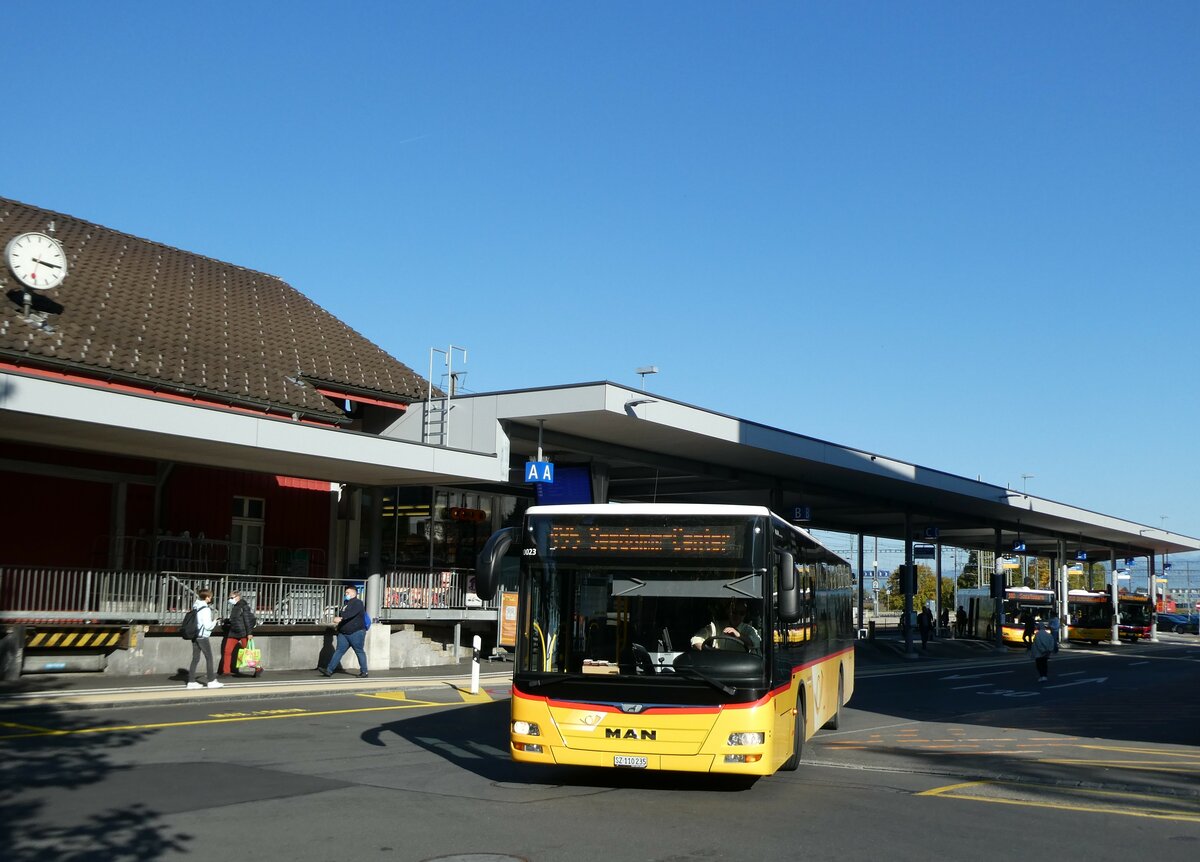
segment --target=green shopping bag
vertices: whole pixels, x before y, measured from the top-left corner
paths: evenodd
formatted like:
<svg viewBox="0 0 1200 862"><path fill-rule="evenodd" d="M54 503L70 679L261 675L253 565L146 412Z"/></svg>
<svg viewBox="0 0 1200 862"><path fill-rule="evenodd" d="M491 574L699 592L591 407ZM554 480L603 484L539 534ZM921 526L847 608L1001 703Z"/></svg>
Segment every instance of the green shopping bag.
<svg viewBox="0 0 1200 862"><path fill-rule="evenodd" d="M238 670L248 669L253 670L259 670L262 668L261 655L261 651L255 647L254 639L251 637L247 639L246 646L241 649L238 657L237 666Z"/></svg>

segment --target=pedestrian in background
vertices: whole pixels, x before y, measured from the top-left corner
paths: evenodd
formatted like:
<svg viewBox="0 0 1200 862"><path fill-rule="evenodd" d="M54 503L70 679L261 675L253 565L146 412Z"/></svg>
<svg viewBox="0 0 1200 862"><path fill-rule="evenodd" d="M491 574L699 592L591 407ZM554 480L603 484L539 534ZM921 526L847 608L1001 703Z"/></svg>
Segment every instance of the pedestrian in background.
<svg viewBox="0 0 1200 862"><path fill-rule="evenodd" d="M963 606L959 605L956 612L956 636L960 638L964 637L965 635L967 620L967 614Z"/></svg>
<svg viewBox="0 0 1200 862"><path fill-rule="evenodd" d="M920 634L923 650L927 649L927 644L930 638L934 626L933 615L927 605L921 612L918 617L917 623Z"/></svg>
<svg viewBox="0 0 1200 862"><path fill-rule="evenodd" d="M1048 625L1054 644L1053 653L1057 654L1059 651L1059 647L1061 623L1060 619L1056 611L1051 611Z"/></svg>
<svg viewBox="0 0 1200 862"><path fill-rule="evenodd" d="M1036 633L1037 627L1037 621L1031 609L1025 608L1020 617L1020 622L1023 626L1023 633L1022 638L1027 648L1029 648Z"/></svg>
<svg viewBox="0 0 1200 862"><path fill-rule="evenodd" d="M216 618L211 606L212 592L207 589L201 589L196 592L197 597L192 608L196 611L197 637L192 642L192 655L186 688L197 689L204 687L196 680L196 671L202 654L205 660L209 688L219 688L223 686L214 673L214 662L210 639L213 630L216 624Z"/></svg>
<svg viewBox="0 0 1200 862"><path fill-rule="evenodd" d="M365 618L366 611L363 603L357 596L357 589L353 586L346 586L344 594L344 603L339 614L334 620L337 631L337 647L327 667L319 669L324 677L331 677L347 650L352 648L358 660L360 678L368 677L367 661L364 647L366 631Z"/></svg>
<svg viewBox="0 0 1200 862"><path fill-rule="evenodd" d="M1045 622L1038 621L1037 629L1030 646L1030 651L1036 665L1039 676L1039 683L1048 680L1048 666L1049 656L1054 652L1054 642Z"/></svg>

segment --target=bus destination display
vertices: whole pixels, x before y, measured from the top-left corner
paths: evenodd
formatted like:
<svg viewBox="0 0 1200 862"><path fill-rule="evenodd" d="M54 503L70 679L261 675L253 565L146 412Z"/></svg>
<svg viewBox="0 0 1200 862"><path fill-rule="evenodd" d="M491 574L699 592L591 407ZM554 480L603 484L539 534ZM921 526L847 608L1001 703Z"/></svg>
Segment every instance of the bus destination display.
<svg viewBox="0 0 1200 862"><path fill-rule="evenodd" d="M641 523L624 525L612 524L571 524L555 523L550 528L549 547L554 555L635 554L712 558L739 559L743 557L745 525L680 525L658 526Z"/></svg>

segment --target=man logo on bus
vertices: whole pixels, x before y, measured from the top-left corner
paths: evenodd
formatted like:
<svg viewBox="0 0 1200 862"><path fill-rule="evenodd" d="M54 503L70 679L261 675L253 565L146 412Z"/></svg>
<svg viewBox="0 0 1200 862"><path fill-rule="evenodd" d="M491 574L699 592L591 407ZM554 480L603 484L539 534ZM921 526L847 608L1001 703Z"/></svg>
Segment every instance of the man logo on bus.
<svg viewBox="0 0 1200 862"><path fill-rule="evenodd" d="M656 731L652 730L640 730L616 728L605 728L605 739L609 738L626 739L656 740Z"/></svg>

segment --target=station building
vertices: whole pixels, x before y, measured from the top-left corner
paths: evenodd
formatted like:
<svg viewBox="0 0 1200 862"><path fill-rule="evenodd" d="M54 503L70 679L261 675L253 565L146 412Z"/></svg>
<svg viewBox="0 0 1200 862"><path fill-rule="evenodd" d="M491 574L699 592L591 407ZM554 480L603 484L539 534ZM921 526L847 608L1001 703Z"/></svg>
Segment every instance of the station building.
<svg viewBox="0 0 1200 862"><path fill-rule="evenodd" d="M531 502L675 501L763 504L817 527L860 535L858 571L862 570L862 536L932 536L938 544L1002 551L1018 537L1036 554L1063 561L1083 553L1097 558L1146 557L1152 575L1160 555L1200 549L1200 541L604 382L452 397L280 279L0 197L0 245L36 234L62 250L64 275L54 287L30 286L7 250L0 307L0 474L8 517L0 550L0 622L20 628L23 670L104 670L110 673L160 673L178 667L185 643L173 636L196 588L239 589L255 602L268 667L313 668L330 642L327 620L345 581L363 583L375 619L367 647L374 668L445 662L473 630L494 641L496 610L472 596L474 556L493 530L515 523ZM552 487L524 482L524 465L533 459L554 461L559 476Z"/></svg>

